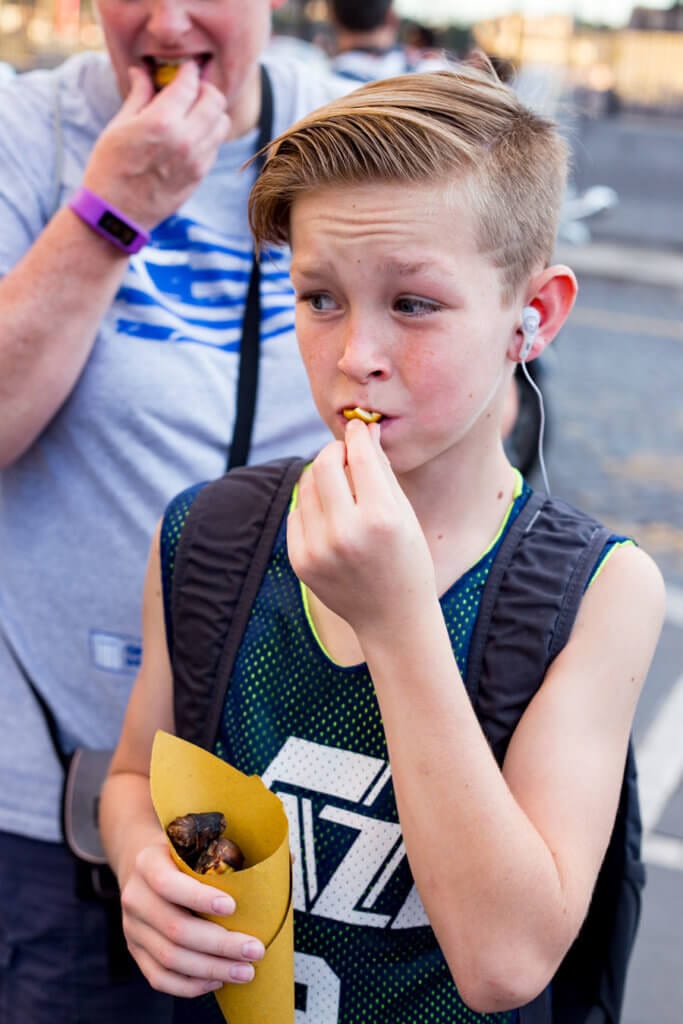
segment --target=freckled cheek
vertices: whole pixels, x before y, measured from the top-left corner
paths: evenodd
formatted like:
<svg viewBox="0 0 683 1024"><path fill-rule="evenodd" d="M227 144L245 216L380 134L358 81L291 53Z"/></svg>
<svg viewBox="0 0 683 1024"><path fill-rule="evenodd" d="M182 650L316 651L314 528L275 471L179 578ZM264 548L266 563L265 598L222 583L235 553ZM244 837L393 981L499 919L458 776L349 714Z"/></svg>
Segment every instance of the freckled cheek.
<svg viewBox="0 0 683 1024"><path fill-rule="evenodd" d="M306 367L312 372L320 373L330 361L329 357L326 358L325 350L321 342L313 334L298 332L299 347L302 358Z"/></svg>
<svg viewBox="0 0 683 1024"><path fill-rule="evenodd" d="M443 359L428 359L425 352L408 360L403 364L402 375L407 387L423 410L426 424L433 420L434 424L443 423L444 410L452 416L455 410L468 402L469 388L467 373L447 365Z"/></svg>
<svg viewBox="0 0 683 1024"><path fill-rule="evenodd" d="M424 428L428 433L441 434L446 424L453 423L454 419L458 418L460 411L463 407L460 395L452 389L436 388L432 387L429 393L424 396L421 407L421 417Z"/></svg>
<svg viewBox="0 0 683 1024"><path fill-rule="evenodd" d="M330 395L331 385L336 373L336 361L330 353L326 351L323 345L311 343L300 344L300 350L313 395L317 403L319 399L323 400Z"/></svg>

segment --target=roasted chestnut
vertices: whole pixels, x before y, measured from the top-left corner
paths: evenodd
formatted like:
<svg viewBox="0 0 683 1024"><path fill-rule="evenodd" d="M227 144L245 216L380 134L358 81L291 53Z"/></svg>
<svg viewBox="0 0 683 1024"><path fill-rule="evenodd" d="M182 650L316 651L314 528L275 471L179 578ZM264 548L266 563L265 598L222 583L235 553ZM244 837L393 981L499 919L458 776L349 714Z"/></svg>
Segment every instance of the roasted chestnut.
<svg viewBox="0 0 683 1024"><path fill-rule="evenodd" d="M211 842L207 848L200 855L193 870L201 874L223 874L229 869L237 871L241 869L244 862L244 856L239 846L227 837L222 837Z"/></svg>
<svg viewBox="0 0 683 1024"><path fill-rule="evenodd" d="M221 812L188 813L176 818L168 825L166 832L175 850L184 861L197 872L219 874L231 869L238 870L243 866L244 858L242 851L235 842L222 835L226 827L226 819Z"/></svg>

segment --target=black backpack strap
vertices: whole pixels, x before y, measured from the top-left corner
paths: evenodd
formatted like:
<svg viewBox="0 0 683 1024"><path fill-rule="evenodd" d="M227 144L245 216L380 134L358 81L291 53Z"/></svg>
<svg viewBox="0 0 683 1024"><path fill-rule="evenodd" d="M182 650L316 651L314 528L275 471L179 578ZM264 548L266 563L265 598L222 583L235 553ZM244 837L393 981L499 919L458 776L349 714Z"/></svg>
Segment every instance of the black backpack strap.
<svg viewBox="0 0 683 1024"><path fill-rule="evenodd" d="M574 565L564 593L564 599L552 635L552 640L548 654L548 665L555 658L567 643L582 598L594 571L600 555L612 536L611 532L605 527L596 525Z"/></svg>
<svg viewBox="0 0 683 1024"><path fill-rule="evenodd" d="M491 623L499 593L502 579L516 551L520 538L533 522L543 503L543 499L537 492L532 492L527 501L508 529L489 572L481 599L467 659L466 686L473 703L477 704L479 685L485 649L491 630Z"/></svg>
<svg viewBox="0 0 683 1024"><path fill-rule="evenodd" d="M301 458L286 458L255 466L237 468L202 489L193 503L179 539L173 576L172 609L174 633L173 656L175 733L209 750L213 746L236 654L294 486L307 462Z"/></svg>
<svg viewBox="0 0 683 1024"><path fill-rule="evenodd" d="M574 622L581 598L600 554L612 535L605 527L562 501L532 493L504 537L486 582L468 657L466 685L482 726L498 761L502 763L509 739L526 707L543 680L549 664L566 642Z"/></svg>
<svg viewBox="0 0 683 1024"><path fill-rule="evenodd" d="M3 640L10 657L16 668L18 673L32 693L35 700L42 713L54 752L65 774L68 768L69 758L61 744L58 725L54 713L26 670L22 661L6 633L3 632Z"/></svg>
<svg viewBox="0 0 683 1024"><path fill-rule="evenodd" d="M552 1013L552 1004L550 987L548 987L531 1002L519 1008L519 1024L554 1024Z"/></svg>

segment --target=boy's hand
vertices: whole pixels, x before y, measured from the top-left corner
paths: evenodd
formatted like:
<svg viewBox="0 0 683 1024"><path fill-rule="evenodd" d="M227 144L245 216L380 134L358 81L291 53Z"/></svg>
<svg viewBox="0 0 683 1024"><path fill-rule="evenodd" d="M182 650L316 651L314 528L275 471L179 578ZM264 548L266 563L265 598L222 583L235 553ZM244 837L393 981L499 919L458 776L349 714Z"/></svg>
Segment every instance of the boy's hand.
<svg viewBox="0 0 683 1024"><path fill-rule="evenodd" d="M130 68L131 88L119 112L111 121L96 143L86 169L83 184L145 228L150 229L175 212L197 187L213 165L219 147L227 137L229 126L225 97L210 83L200 81L196 63L189 61L182 65L173 82L156 94L148 73L137 67Z"/></svg>
<svg viewBox="0 0 683 1024"><path fill-rule="evenodd" d="M380 445L380 427L351 420L346 427L345 443L335 441L322 450L301 480L298 504L288 521L288 550L293 567L302 580L328 608L347 621L359 637L369 630L394 630L410 623L417 602L434 600L436 593L434 566L421 526Z"/></svg>
<svg viewBox="0 0 683 1024"><path fill-rule="evenodd" d="M181 872L173 861L164 837L159 843L145 847L137 856L133 869L122 889L121 898L124 930L129 948L148 981L157 990L181 997L194 997L218 989L225 982L248 982L255 976L252 961L259 961L266 951L259 939L237 932L232 932L215 923L201 918L196 914L228 915L234 912L235 902L230 896Z"/></svg>

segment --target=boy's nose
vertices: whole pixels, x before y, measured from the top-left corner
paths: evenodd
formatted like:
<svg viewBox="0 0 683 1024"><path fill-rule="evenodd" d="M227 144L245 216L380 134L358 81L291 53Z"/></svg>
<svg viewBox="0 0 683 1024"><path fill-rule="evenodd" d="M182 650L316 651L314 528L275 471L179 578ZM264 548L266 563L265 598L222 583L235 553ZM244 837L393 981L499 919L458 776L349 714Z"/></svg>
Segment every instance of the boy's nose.
<svg viewBox="0 0 683 1024"><path fill-rule="evenodd" d="M382 343L378 332L369 325L365 326L357 325L350 328L345 338L343 352L337 364L340 371L352 379L359 381L365 381L372 377L387 378L390 374L390 362L386 347Z"/></svg>
<svg viewBox="0 0 683 1024"><path fill-rule="evenodd" d="M191 26L191 20L188 13L186 0L150 0L149 13L146 28L158 41L167 45L173 45Z"/></svg>

